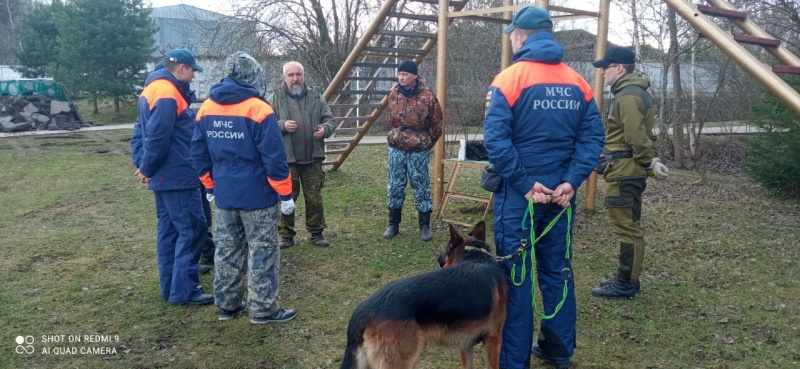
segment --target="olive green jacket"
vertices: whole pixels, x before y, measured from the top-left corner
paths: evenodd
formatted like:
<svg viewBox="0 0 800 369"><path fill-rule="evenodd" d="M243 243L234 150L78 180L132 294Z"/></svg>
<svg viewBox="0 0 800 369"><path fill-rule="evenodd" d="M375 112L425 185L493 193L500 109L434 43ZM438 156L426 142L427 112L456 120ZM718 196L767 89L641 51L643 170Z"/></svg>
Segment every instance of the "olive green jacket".
<svg viewBox="0 0 800 369"><path fill-rule="evenodd" d="M309 116L309 122L315 126L321 124L324 128L324 138L330 137L334 132L335 128L334 117L332 111L323 96L320 88L316 87L307 86L306 104ZM284 89L284 83L267 94L266 99L271 105L276 114L281 131L284 137L284 144L288 163L295 163L296 161L294 148L291 139L286 137L290 133L285 130L284 124L288 115L288 102L289 96ZM312 149L312 155L314 160L324 161L325 157L324 139L313 139L314 145ZM311 129L310 132L316 131L316 129Z"/></svg>
<svg viewBox="0 0 800 369"><path fill-rule="evenodd" d="M646 168L658 154L657 147L655 143L657 138L653 132L657 110L647 89L651 85L645 77L632 73L623 76L612 85L611 90L614 96L610 104L605 126L606 135L603 153L608 154L615 152L633 151L631 157L617 159L610 162L605 170L604 176L607 181L614 181L648 177Z"/></svg>

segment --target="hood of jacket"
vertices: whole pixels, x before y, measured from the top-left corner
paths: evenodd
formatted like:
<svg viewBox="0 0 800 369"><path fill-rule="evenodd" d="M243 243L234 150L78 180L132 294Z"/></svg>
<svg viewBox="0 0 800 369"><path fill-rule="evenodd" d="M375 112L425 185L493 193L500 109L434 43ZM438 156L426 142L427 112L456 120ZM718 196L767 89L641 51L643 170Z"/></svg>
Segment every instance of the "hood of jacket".
<svg viewBox="0 0 800 369"><path fill-rule="evenodd" d="M190 83L185 82L177 80L168 70L162 68L156 70L149 74L146 80L145 85L146 86L156 80L161 79L165 79L171 82L186 99L187 103L192 103L194 99L194 92L190 88Z"/></svg>
<svg viewBox="0 0 800 369"><path fill-rule="evenodd" d="M214 101L220 104L227 105L236 104L253 97L259 96L259 93L257 89L253 87L239 84L235 79L226 77L210 89L209 97Z"/></svg>
<svg viewBox="0 0 800 369"><path fill-rule="evenodd" d="M628 86L632 85L636 85L646 90L651 86L650 81L645 77L639 74L635 73L628 73L615 82L611 88L612 93L616 93Z"/></svg>
<svg viewBox="0 0 800 369"><path fill-rule="evenodd" d="M512 62L525 61L541 62L548 64L558 64L563 60L564 50L562 46L553 39L552 33L548 32L537 32L530 35L525 41L519 50L512 55Z"/></svg>

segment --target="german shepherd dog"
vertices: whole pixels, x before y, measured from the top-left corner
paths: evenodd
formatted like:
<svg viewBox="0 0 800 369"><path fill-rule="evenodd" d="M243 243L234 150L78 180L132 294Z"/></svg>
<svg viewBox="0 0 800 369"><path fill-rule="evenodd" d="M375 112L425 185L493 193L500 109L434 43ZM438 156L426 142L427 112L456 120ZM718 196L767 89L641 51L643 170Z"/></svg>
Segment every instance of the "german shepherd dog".
<svg viewBox="0 0 800 369"><path fill-rule="evenodd" d="M473 346L480 342L484 343L486 368L498 369L503 326L506 314L507 290L503 268L491 253L491 248L485 243L485 223L481 220L467 236L462 236L450 224L450 239L445 252L438 258L441 269L389 283L358 306L351 317L347 333L347 344L341 369L409 369L417 367L426 344L459 348L463 368L473 368Z"/></svg>

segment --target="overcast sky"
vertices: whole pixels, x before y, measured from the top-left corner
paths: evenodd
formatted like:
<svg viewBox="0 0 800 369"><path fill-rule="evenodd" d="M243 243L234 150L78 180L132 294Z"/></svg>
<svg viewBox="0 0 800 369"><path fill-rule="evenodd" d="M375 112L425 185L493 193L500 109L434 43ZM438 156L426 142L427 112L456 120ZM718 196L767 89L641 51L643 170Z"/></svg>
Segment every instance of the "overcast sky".
<svg viewBox="0 0 800 369"><path fill-rule="evenodd" d="M232 9L237 0L151 0L154 7L158 7L182 4L191 5L200 8L226 14L232 14ZM624 22L623 19L627 18L619 8L612 1L611 18L609 29L609 41L619 44L628 45L632 43L629 30L630 22ZM594 34L597 32L597 21L588 17L587 19L567 22L561 22L556 25L559 29L583 29ZM597 11L598 7L598 0L552 0L551 4L557 5L564 4L563 6L584 10Z"/></svg>

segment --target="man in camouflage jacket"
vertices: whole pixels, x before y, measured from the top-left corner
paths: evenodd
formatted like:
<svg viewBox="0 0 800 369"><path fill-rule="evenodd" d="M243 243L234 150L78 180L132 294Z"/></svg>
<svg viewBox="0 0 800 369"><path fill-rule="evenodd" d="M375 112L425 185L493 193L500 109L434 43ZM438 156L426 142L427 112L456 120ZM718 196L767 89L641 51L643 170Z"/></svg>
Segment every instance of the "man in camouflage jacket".
<svg viewBox="0 0 800 369"><path fill-rule="evenodd" d="M387 240L398 233L405 193L405 188L408 177L412 186L419 217L420 238L425 241L431 240L430 219L432 204L428 166L430 157L430 150L442 134L442 109L434 94L426 87L418 76L418 66L411 60L401 62L398 68L398 83L389 94L389 121L391 129L388 135L388 199L389 221L384 236Z"/></svg>

